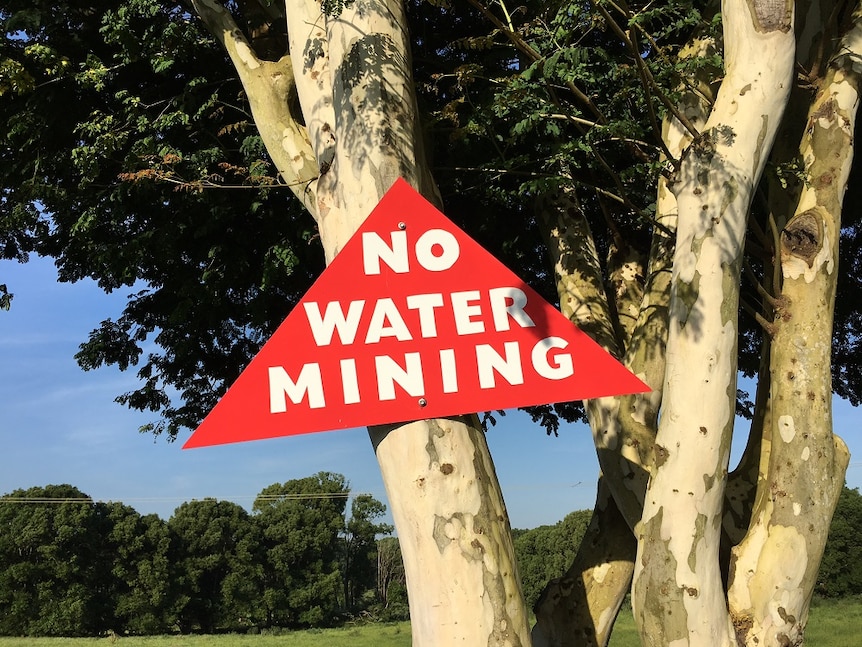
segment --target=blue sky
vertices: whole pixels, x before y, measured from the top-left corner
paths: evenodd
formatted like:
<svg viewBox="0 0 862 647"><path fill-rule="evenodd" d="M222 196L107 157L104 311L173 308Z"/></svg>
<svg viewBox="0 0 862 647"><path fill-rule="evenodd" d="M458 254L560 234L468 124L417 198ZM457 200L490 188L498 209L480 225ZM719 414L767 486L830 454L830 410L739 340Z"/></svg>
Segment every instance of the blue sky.
<svg viewBox="0 0 862 647"><path fill-rule="evenodd" d="M209 497L232 500L249 508L256 494L270 484L325 471L344 473L354 492L368 492L386 503L386 497L372 448L364 429L329 432L182 451L181 446L187 435L174 444L136 432L140 425L153 420L152 415L131 411L113 401L115 396L135 388L137 380L133 369L124 374L111 366L84 373L72 358L79 345L102 320L120 314L128 290L106 295L90 281L59 285L51 261L35 258L25 265L0 261L0 284L5 283L14 295L11 312L0 312L0 493L54 483L70 483L97 500L123 501L142 513L156 513L166 519L184 501ZM523 528L555 523L572 510L592 508L597 465L589 431L584 425L564 426L558 438L548 437L523 414L511 411L487 434L513 526ZM835 429L847 441L853 455L846 479L849 487L862 487L862 440L859 433L862 412L836 400Z"/></svg>

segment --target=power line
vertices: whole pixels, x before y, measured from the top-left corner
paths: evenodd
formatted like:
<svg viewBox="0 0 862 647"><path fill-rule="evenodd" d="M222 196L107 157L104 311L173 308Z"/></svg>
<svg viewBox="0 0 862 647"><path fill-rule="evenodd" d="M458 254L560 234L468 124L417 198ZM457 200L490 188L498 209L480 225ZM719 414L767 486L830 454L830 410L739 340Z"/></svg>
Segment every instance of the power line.
<svg viewBox="0 0 862 647"><path fill-rule="evenodd" d="M349 491L329 493L296 493L253 495L239 495L221 498L210 496L198 498L172 497L144 497L126 498L121 501L107 500L97 500L90 497L20 497L0 496L0 503L29 504L59 504L70 503L87 504L121 502L119 503L144 502L152 503L156 502L197 501L211 500L222 501L233 501L244 499L264 502L290 500L315 500L337 498L345 499L367 493L354 493Z"/></svg>

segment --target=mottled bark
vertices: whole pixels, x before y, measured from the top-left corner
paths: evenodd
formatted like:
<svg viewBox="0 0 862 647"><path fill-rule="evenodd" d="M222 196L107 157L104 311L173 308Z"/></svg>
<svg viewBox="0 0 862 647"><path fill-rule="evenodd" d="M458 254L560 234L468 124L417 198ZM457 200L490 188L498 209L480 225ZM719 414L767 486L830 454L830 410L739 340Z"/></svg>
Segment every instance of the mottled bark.
<svg viewBox="0 0 862 647"><path fill-rule="evenodd" d="M532 634L534 647L598 647L607 645L622 603L628 591L633 571L636 548L635 538L612 496L603 477L599 483L596 503L590 523L574 560L564 576L550 581L542 593L535 607L536 621Z"/></svg>
<svg viewBox="0 0 862 647"><path fill-rule="evenodd" d="M747 536L733 551L728 601L741 640L764 646L801 644L808 615L810 601L834 508L843 485L849 457L846 446L832 431L831 348L833 313L836 289L841 207L852 160L852 144L859 98L860 55L862 51L862 11L856 9L854 27L843 38L810 111L800 149L807 179L794 214L783 228L780 239L781 293L772 331L769 455Z"/></svg>
<svg viewBox="0 0 862 647"><path fill-rule="evenodd" d="M846 461L846 449L831 433L828 353L835 285L840 205L852 148L859 34L850 34L810 117L803 151L810 182L793 218L780 224L781 284L769 355L771 390L761 389L755 433L737 479L728 484L727 465L734 411L739 278L749 204L785 105L793 67L792 3L784 0L727 0L724 4L726 73L719 96L700 136L669 120L663 140L672 154L686 150L670 184L659 186L656 235L646 269L620 245L603 272L587 222L570 193L554 196L537 205L556 270L562 311L655 389L651 394L592 400L586 404L603 474L591 527L569 572L548 586L537 606L536 645L605 645L634 571L634 606L644 644L735 645L737 638L759 646L799 641L807 617L808 599ZM225 47L245 87L258 128L280 174L316 220L328 262L332 260L396 178L402 177L437 205L440 199L422 155L403 3L391 0L356 0L336 16L322 16L317 0L286 0L290 55L274 60L258 55L220 2L192 0L200 16ZM530 641L505 507L485 440L476 415L370 428L402 547L408 583L415 645L528 645ZM743 538L754 484L759 483L757 506L748 537L734 552L729 614L718 550L722 524L731 544ZM690 123L703 123L705 87L685 97L682 112ZM678 212L680 225L675 253L672 240ZM811 1L811 16L824 7Z"/></svg>
<svg viewBox="0 0 862 647"><path fill-rule="evenodd" d="M635 543L628 524L610 493L607 479L602 479L590 527L571 566L564 577L549 583L537 603L535 610L537 622L531 635L536 646L587 645L605 645L626 592L633 565ZM537 211L554 269L562 312L608 351L619 356L624 339L617 336L604 286L602 270L589 225L574 195L561 193L538 200ZM604 446L610 434L616 443L619 428L618 419L620 401L616 398L600 398L587 403L588 416L598 446ZM620 297L630 294L624 284L638 280L636 276L625 277L620 271ZM640 504L635 496L626 496L631 515L639 515Z"/></svg>
<svg viewBox="0 0 862 647"><path fill-rule="evenodd" d="M639 519L647 477L646 461L649 457L661 395L670 264L675 213L660 213L645 281L638 262L618 263L611 282L615 308L611 308L603 285L601 268L587 221L572 196L559 196L540 202L538 208L555 271L562 312L610 352L623 357L627 366L654 388L653 393L613 398L598 398L585 403L603 474L588 537L564 577L549 584L535 607L537 622L532 635L536 645L605 645L629 585L636 545L631 530ZM633 323L613 327L614 314L625 310L629 316L638 311Z"/></svg>
<svg viewBox="0 0 862 647"><path fill-rule="evenodd" d="M195 8L205 23L224 45L244 84L260 134L281 175L315 217L328 263L333 259L399 176L439 205L437 191L423 157L412 75L408 35L402 1L389 0L356 0L335 16L322 16L319 3L308 0L286 0L290 53L275 63L259 59L224 7L213 0L195 0ZM371 428L370 432L403 552L415 645L529 645L529 629L515 564L508 518L485 439L476 415Z"/></svg>
<svg viewBox="0 0 862 647"><path fill-rule="evenodd" d="M383 476L401 546L407 580L414 645L497 645L528 646L530 642L524 603L513 555L510 526L491 458L477 416L421 421L406 425L382 426L370 430Z"/></svg>
<svg viewBox="0 0 862 647"><path fill-rule="evenodd" d="M562 312L587 331L609 351L622 356L623 362L653 389L652 393L592 400L586 406L603 471L588 540L583 542L566 575L549 583L536 606L537 623L532 632L535 645L607 645L621 603L629 588L637 545L631 532L640 519L650 465L662 392L671 272L677 216L676 199L662 176L658 186L656 222L644 277L639 262L616 263L611 278L615 308L610 309L604 295L593 287L601 285L601 271L587 225L566 220L580 215L573 200L563 209L559 200L540 202L539 211L556 274ZM714 89L704 76L690 79L677 108L696 129L705 124ZM662 134L667 150L678 158L692 140L693 134L671 115L664 121ZM698 37L681 51L681 59L712 55L717 47L711 39ZM596 317L621 318L619 326L607 321L595 322ZM611 483L623 509L611 493Z"/></svg>
<svg viewBox="0 0 862 647"><path fill-rule="evenodd" d="M548 584L536 607L537 624L532 633L536 645L607 645L621 601L629 588L637 545L631 532L640 519L650 466L663 386L671 273L677 216L676 197L668 190L665 176L658 183L656 220L645 277L628 276L645 284L638 291L639 301L623 281L614 282L617 314L624 319L636 312L635 323L625 323L615 327L624 350L623 362L653 388L653 393L598 400L587 404L602 469L607 471L602 478L590 528L590 541L584 541L565 576ZM678 108L690 127L700 128L705 124L715 90L705 70L701 76L687 80ZM677 160L695 135L671 115L664 120L662 135L667 149ZM559 276L566 266L554 258L563 312L581 326L582 319L568 305L575 289L568 287L577 275ZM697 37L680 52L680 59L713 55L717 46L710 38ZM586 243L570 240L561 245L552 231L547 238L550 250L561 255L572 249L591 249ZM624 514L610 492L610 483L623 506ZM610 309L591 308L585 311L610 313ZM606 341L605 347L619 353L619 348ZM622 279L634 272L618 272ZM591 276L599 271L597 265L587 275ZM637 299L637 310L628 310ZM558 227L557 232L572 228ZM604 324L605 332L613 326Z"/></svg>
<svg viewBox="0 0 862 647"><path fill-rule="evenodd" d="M308 133L290 109L297 91L290 56L285 56L276 61L263 60L255 52L227 9L215 0L193 0L192 4L201 19L226 50L244 87L255 123L280 176L309 211L316 216L317 210L314 197L315 182L319 173L318 163Z"/></svg>
<svg viewBox="0 0 862 647"><path fill-rule="evenodd" d="M554 269L561 311L611 354L622 360L631 335L649 335L647 328L655 323L656 303L650 304L645 300L641 307L640 319L632 326L615 326L613 313L604 284L603 273L589 225L574 195L559 194L541 199L537 205L537 211ZM587 401L585 405L603 473L623 515L631 527L638 522L646 480L640 448L641 442L648 443L652 432L641 425L628 424L642 420L645 403L656 400L655 392L624 398L599 398ZM655 295L651 287L631 289L628 284L641 281L636 263L630 263L626 269L621 263L617 273L617 302L628 309L632 292ZM660 344L651 358L645 352L638 357L642 360L658 360L657 377L650 386L659 387L662 373ZM643 379L649 361L641 367L628 366Z"/></svg>
<svg viewBox="0 0 862 647"><path fill-rule="evenodd" d="M655 462L644 505L633 589L633 603L641 637L646 645L688 644L715 647L737 643L727 610L719 563L720 527L735 406L737 318L741 261L750 203L784 109L792 80L795 38L791 29L792 4L786 3L728 0L722 4L726 74L704 131L686 151L671 187L677 199L679 217L673 271L663 408L655 443Z"/></svg>

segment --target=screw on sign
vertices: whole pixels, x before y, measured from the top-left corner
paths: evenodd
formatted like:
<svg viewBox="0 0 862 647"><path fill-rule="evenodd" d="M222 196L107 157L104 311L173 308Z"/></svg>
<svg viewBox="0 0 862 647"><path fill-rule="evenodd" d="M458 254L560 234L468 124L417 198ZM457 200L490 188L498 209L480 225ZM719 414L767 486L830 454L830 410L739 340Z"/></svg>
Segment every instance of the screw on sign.
<svg viewBox="0 0 862 647"><path fill-rule="evenodd" d="M646 391L650 389L402 180L398 180L185 444L188 448L426 418Z"/></svg>

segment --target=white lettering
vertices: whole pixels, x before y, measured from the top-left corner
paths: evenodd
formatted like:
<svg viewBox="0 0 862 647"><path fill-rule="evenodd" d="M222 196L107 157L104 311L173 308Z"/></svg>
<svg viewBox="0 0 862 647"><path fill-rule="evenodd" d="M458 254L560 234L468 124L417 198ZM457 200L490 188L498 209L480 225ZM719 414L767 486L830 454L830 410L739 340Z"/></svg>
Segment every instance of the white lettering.
<svg viewBox="0 0 862 647"><path fill-rule="evenodd" d="M555 365L551 365L548 358L548 351L553 348L565 349L568 345L567 340L557 337L547 337L536 343L531 352L532 364L538 374L546 379L559 380L564 379L574 375L572 356L566 352L555 355Z"/></svg>
<svg viewBox="0 0 862 647"><path fill-rule="evenodd" d="M432 294L414 295L407 296L407 306L409 309L418 310L420 324L421 334L423 338L437 337L436 321L434 308L443 306L443 298L441 293L433 293Z"/></svg>
<svg viewBox="0 0 862 647"><path fill-rule="evenodd" d="M395 337L400 341L412 341L412 335L391 298L385 298L377 301L370 321L365 343L378 343L382 337Z"/></svg>
<svg viewBox="0 0 862 647"><path fill-rule="evenodd" d="M509 316L523 328L536 326L524 309L527 303L527 296L521 289L513 287L503 287L489 290L490 305L496 331L506 331L510 330Z"/></svg>
<svg viewBox="0 0 862 647"><path fill-rule="evenodd" d="M376 275L381 273L380 264L381 259L394 273L409 273L409 258L407 252L407 232L403 230L390 232L391 248L376 232L366 232L362 233L363 267L365 275Z"/></svg>
<svg viewBox="0 0 862 647"><path fill-rule="evenodd" d="M504 343L505 359L498 354L496 350L487 344L477 345L476 352L478 372L480 387L484 389L496 387L495 371L501 375L511 385L523 384L524 381L518 342L513 342Z"/></svg>
<svg viewBox="0 0 862 647"><path fill-rule="evenodd" d="M318 363L310 363L304 365L296 382L292 380L283 367L279 366L268 368L269 381L270 413L284 413L287 409L287 401L285 396L289 397L293 404L299 404L307 393L308 399L308 406L313 409L325 407L325 402L320 367Z"/></svg>
<svg viewBox="0 0 862 647"><path fill-rule="evenodd" d="M352 358L340 360L343 396L345 404L354 404L360 402L360 397L356 365L356 361Z"/></svg>
<svg viewBox="0 0 862 647"><path fill-rule="evenodd" d="M479 300L480 296L479 291L452 292L451 298L457 334L462 335L481 333L485 331L484 321L473 321L470 317L481 315L481 306L477 305L469 305L470 302Z"/></svg>
<svg viewBox="0 0 862 647"><path fill-rule="evenodd" d="M303 304L309 324L317 346L326 346L331 343L334 332L337 328L342 345L348 345L353 343L365 302L362 300L350 302L346 317L339 302L331 302L327 303L324 315L321 317L319 306L316 302L307 302Z"/></svg>
<svg viewBox="0 0 862 647"><path fill-rule="evenodd" d="M447 231L439 229L429 229L417 241L415 249L417 259L421 266L430 271L438 272L450 269L458 259L460 255L460 248L457 240L453 234ZM440 249L440 255L434 255L435 247Z"/></svg>
<svg viewBox="0 0 862 647"><path fill-rule="evenodd" d="M442 349L439 351L443 390L444 393L454 393L458 392L458 380L454 349Z"/></svg>
<svg viewBox="0 0 862 647"><path fill-rule="evenodd" d="M424 378L422 370L420 353L405 353L405 369L388 356L378 356L374 357L377 376L379 401L395 400L395 383L402 387L409 395L416 397L424 395Z"/></svg>

